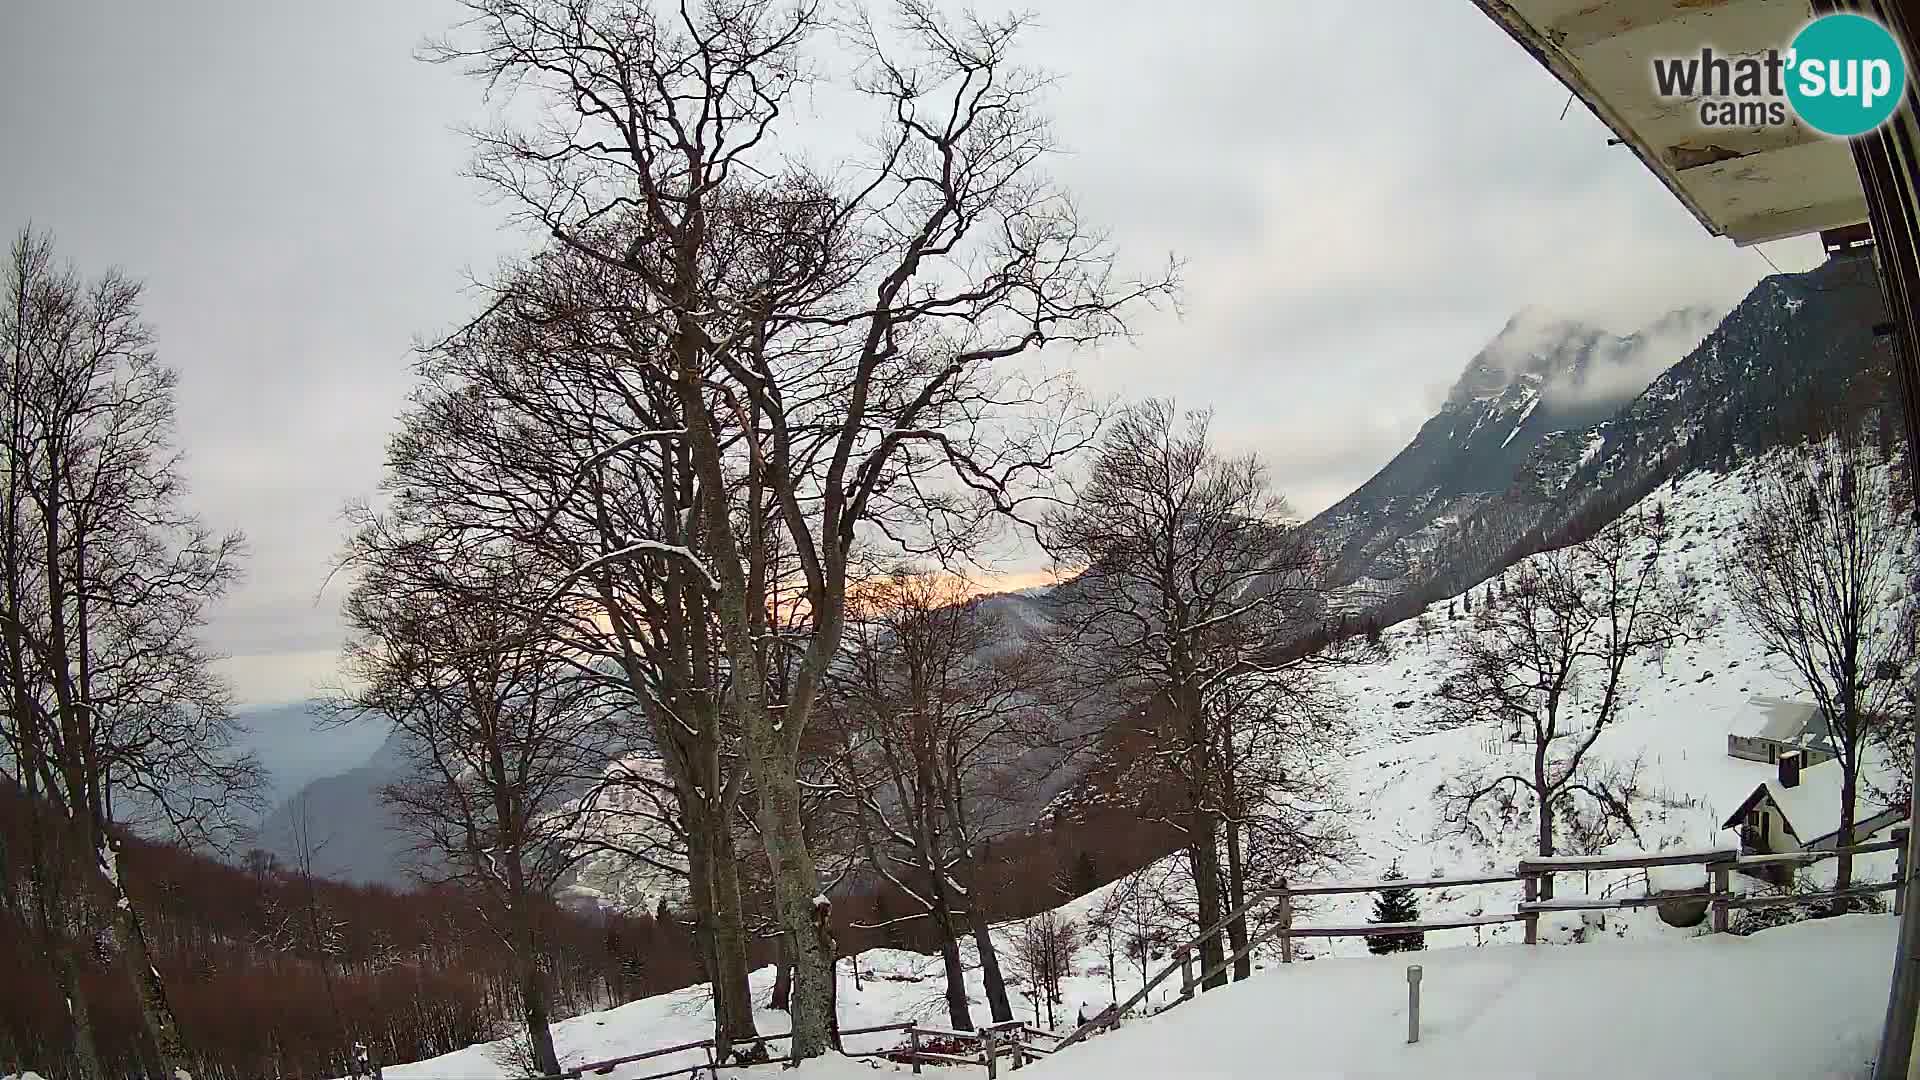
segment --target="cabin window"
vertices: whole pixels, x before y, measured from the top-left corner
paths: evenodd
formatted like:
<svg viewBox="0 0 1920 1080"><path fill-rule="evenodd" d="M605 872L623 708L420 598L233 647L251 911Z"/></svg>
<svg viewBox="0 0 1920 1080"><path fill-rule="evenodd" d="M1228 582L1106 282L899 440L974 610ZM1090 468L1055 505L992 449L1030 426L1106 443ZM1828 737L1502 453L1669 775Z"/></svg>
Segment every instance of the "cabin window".
<svg viewBox="0 0 1920 1080"><path fill-rule="evenodd" d="M1779 749L1778 745L1768 744L1768 763L1777 765Z"/></svg>

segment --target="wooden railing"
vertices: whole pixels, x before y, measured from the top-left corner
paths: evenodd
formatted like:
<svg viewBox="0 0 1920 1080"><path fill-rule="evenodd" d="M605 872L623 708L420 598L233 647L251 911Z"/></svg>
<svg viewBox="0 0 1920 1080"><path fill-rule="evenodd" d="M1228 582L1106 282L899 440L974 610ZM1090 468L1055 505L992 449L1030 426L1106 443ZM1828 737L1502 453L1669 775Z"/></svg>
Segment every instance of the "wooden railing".
<svg viewBox="0 0 1920 1080"><path fill-rule="evenodd" d="M900 1031L906 1038L906 1044L862 1051L844 1050L842 1055L857 1058L882 1057L910 1065L912 1073L919 1074L924 1064L981 1066L992 1080L1004 1058L1015 1071L1055 1052L1067 1037L1018 1020L987 1024L972 1032L905 1022L839 1030L840 1039ZM620 1067L694 1051L704 1051L705 1061L688 1062L623 1080L653 1080L692 1075L714 1076L718 1070L791 1061L788 1055L770 1055L744 1060L717 1060L715 1040L710 1038L587 1063L533 1080L584 1080L589 1076L605 1076ZM751 1047L791 1038L789 1033L758 1034L733 1041L733 1047ZM954 1054L931 1050L925 1043L973 1043L972 1053Z"/></svg>
<svg viewBox="0 0 1920 1080"><path fill-rule="evenodd" d="M1628 909L1677 902L1704 901L1709 905L1712 932L1727 932L1732 910L1781 906L1894 891L1894 912L1902 912L1909 865L1907 826L1899 826L1890 840L1854 845L1844 850L1855 856L1894 849L1899 854L1893 880L1813 893L1743 896L1732 893L1731 871L1774 865L1807 865L1838 857L1840 851L1807 851L1773 855L1742 855L1734 848L1613 856L1570 856L1521 859L1514 874L1291 886L1283 879L1277 888L1261 892L1173 951L1173 960L1125 1002L1110 1006L1068 1035L1055 1049L1062 1049L1116 1024L1176 971L1182 975L1181 996L1166 1007L1173 1008L1193 998L1195 989L1266 943L1278 939L1282 963L1294 962L1294 939L1390 936L1522 922L1526 944L1537 944L1539 917L1544 912ZM1294 897L1364 893L1393 889L1423 890L1504 884L1520 881L1524 896L1514 911L1412 922L1321 926L1293 926ZM1597 870L1637 869L1700 864L1711 877L1706 889L1620 898L1571 897L1543 899L1556 875ZM1276 919L1239 949L1194 977L1193 956L1202 941L1222 935L1228 926L1263 904L1274 904Z"/></svg>

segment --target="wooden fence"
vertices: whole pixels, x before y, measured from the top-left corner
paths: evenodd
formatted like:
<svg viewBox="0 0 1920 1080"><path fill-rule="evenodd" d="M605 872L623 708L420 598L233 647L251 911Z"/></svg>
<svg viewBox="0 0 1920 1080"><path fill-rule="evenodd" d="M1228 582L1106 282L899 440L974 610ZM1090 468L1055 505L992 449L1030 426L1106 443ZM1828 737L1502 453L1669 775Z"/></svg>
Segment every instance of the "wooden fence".
<svg viewBox="0 0 1920 1080"><path fill-rule="evenodd" d="M1522 922L1526 944L1537 944L1539 917L1544 912L1612 910L1694 901L1708 904L1713 932L1727 932L1732 910L1782 906L1894 891L1894 912L1901 913L1908 870L1908 828L1896 826L1890 840L1854 845L1844 850L1856 856L1890 850L1899 852L1893 880L1813 893L1743 896L1732 893L1731 872L1783 865L1803 866L1838 857L1839 851L1808 851L1770 855L1743 855L1733 848L1615 856L1570 856L1521 859L1514 874L1290 886L1284 879L1277 888L1260 893L1173 951L1173 960L1125 1002L1111 1006L1076 1029L1054 1048L1060 1050L1115 1024L1177 971L1181 976L1181 994L1168 1008L1192 999L1197 988L1261 946L1278 939L1282 963L1293 963L1295 939L1388 936ZM1294 901L1296 897L1368 893L1391 889L1426 890L1514 883L1521 882L1523 898L1512 912L1396 923L1318 926L1294 926ZM1544 900L1556 875L1603 870L1638 869L1681 865L1703 865L1710 878L1707 888L1637 897L1597 898L1584 895ZM1275 919L1240 948L1195 976L1194 953L1203 939L1220 937L1231 923L1263 904L1274 904Z"/></svg>
<svg viewBox="0 0 1920 1080"><path fill-rule="evenodd" d="M924 1064L981 1066L989 1078L996 1078L1003 1058L1014 1071L1055 1052L1067 1036L1016 1020L981 1026L977 1031L962 1031L903 1022L839 1030L840 1039L895 1032L903 1033L906 1043L871 1050L843 1050L844 1056L857 1058L880 1057L909 1064L913 1073L920 1074ZM716 1060L716 1041L710 1038L583 1064L536 1080L578 1080L610 1074L619 1067L695 1051L704 1051L704 1062L684 1063L624 1080L662 1080L669 1077L717 1075L717 1070L790 1061L788 1055L771 1055L746 1062ZM790 1032L758 1035L734 1041L735 1047L752 1047L790 1038ZM971 1051L957 1054L934 1048L955 1043L971 1044Z"/></svg>

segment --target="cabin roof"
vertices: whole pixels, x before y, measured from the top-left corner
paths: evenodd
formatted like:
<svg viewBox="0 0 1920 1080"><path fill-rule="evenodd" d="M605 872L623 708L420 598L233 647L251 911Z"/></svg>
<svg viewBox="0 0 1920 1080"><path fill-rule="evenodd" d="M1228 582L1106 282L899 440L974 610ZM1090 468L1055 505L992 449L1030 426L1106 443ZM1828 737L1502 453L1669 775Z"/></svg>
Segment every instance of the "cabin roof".
<svg viewBox="0 0 1920 1080"><path fill-rule="evenodd" d="M1826 735L1825 726L1821 721L1821 710L1816 703L1773 697L1753 696L1743 705L1730 724L1732 734L1749 738L1758 738L1787 743L1798 742L1807 734Z"/></svg>
<svg viewBox="0 0 1920 1080"><path fill-rule="evenodd" d="M1838 759L1831 759L1802 768L1798 784L1790 789L1781 785L1777 775L1758 785L1723 823L1723 828L1734 828L1763 797L1782 815L1790 832L1804 845L1838 832L1843 771ZM1887 801L1877 795L1875 789L1891 778L1889 764L1882 753L1870 750L1862 753L1860 782L1856 794L1856 820L1861 822L1888 809Z"/></svg>

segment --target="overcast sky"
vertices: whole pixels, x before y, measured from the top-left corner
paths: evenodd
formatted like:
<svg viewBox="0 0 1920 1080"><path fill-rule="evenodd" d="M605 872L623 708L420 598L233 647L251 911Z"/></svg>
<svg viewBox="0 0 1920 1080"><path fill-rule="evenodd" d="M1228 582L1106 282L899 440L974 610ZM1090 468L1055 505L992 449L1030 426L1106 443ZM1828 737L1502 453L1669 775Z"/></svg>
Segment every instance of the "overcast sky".
<svg viewBox="0 0 1920 1080"><path fill-rule="evenodd" d="M1409 439L1477 349L1518 309L1533 304L1629 330L1663 311L1697 302L1729 307L1769 270L1758 254L1712 238L1578 105L1560 120L1567 92L1466 0L1372 2L1041 0L1025 58L1061 76L1053 102L1059 137L1073 151L1053 167L1137 266L1177 253L1187 261L1184 312L1141 319L1138 344L1080 358L1084 380L1097 390L1215 405L1224 441L1261 452L1299 510L1315 512L1359 485ZM181 370L180 415L195 504L214 525L244 529L253 547L246 582L217 613L210 631L247 702L294 700L329 680L339 639L339 586L320 592L341 532L340 507L375 488L385 441L409 383L409 346L471 310L463 279L528 243L460 172L469 150L455 128L484 116L479 90L452 70L414 62L413 48L458 17L452 0L169 0L26 0L9 5L0 50L0 225L52 228L63 252L91 273L116 263L148 282L147 309L165 359ZM1785 270L1810 266L1818 247L1806 239L1766 248Z"/></svg>

